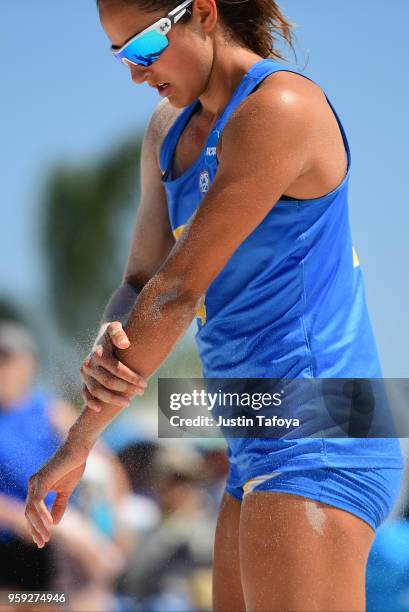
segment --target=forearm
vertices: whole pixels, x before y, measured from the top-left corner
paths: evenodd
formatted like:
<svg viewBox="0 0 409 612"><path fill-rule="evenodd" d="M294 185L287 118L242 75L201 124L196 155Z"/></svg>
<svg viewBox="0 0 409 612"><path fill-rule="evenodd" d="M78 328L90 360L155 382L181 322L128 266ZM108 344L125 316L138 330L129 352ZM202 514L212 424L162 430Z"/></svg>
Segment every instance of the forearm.
<svg viewBox="0 0 409 612"><path fill-rule="evenodd" d="M113 321L120 321L124 327L127 324L130 314L135 304L137 298L144 286L139 287L124 281L114 293L108 303L102 317L101 326Z"/></svg>
<svg viewBox="0 0 409 612"><path fill-rule="evenodd" d="M129 349L117 351L120 361L142 376L147 379L158 369L189 326L194 317L198 307L199 300L187 299L175 284L159 273L148 282L140 293L131 311L125 330L131 343ZM68 441L74 444L81 444L87 448L91 448L101 433L122 409L105 403L101 412L96 412L88 408L84 409L70 430Z"/></svg>

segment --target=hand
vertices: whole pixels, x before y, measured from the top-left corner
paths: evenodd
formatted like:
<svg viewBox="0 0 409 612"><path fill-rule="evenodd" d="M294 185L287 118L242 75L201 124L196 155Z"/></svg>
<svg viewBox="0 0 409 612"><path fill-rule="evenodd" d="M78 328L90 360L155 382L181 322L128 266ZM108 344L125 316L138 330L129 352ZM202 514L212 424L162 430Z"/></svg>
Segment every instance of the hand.
<svg viewBox="0 0 409 612"><path fill-rule="evenodd" d="M54 455L37 473L30 478L26 503L25 514L32 538L40 549L50 540L52 526L60 522L66 509L69 498L82 476L84 472L89 451L71 447L65 443ZM45 504L44 500L50 491L55 491L57 495L50 513Z"/></svg>
<svg viewBox="0 0 409 612"><path fill-rule="evenodd" d="M129 406L132 398L137 395L143 395L147 386L147 381L119 361L114 354L115 348L126 349L130 346L129 340L122 327L121 322L113 322L104 326L90 354L85 360L81 369L81 377L84 385L82 393L86 406L99 413L106 403L121 408Z"/></svg>

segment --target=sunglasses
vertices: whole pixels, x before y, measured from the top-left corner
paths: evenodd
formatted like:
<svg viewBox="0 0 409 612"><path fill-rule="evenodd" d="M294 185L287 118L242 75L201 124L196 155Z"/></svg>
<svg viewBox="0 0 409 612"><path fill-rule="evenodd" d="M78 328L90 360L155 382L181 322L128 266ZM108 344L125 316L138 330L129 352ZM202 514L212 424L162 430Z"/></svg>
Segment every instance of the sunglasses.
<svg viewBox="0 0 409 612"><path fill-rule="evenodd" d="M188 6L192 4L194 0L186 0L184 2L171 11L167 16L160 19L152 25L130 39L120 48L112 46L111 50L114 56L122 63L126 65L129 63L140 66L149 66L157 60L170 43L167 36L173 26L185 15Z"/></svg>

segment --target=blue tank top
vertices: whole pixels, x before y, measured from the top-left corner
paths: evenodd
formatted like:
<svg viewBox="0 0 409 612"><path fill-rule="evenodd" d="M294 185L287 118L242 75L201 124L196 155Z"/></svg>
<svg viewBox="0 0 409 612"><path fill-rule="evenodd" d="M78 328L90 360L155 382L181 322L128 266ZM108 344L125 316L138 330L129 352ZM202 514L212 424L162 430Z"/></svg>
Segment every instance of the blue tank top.
<svg viewBox="0 0 409 612"><path fill-rule="evenodd" d="M52 427L49 417L49 411L50 399L43 393L37 391L31 394L18 405L12 408L0 407L0 493L21 502L25 501L27 495L29 478L48 460L58 447L61 441L58 435ZM16 536L0 528L0 541L6 541ZM47 506L51 505L56 495L51 493L46 499Z"/></svg>
<svg viewBox="0 0 409 612"><path fill-rule="evenodd" d="M330 101L326 98L338 122L348 158L347 172L340 185L323 197L301 200L282 196L259 225L238 248L207 290L198 313L196 339L205 377L210 378L350 378L382 378L381 367L367 309L363 277L357 254L352 244L348 208L348 187L351 164L351 155L345 131ZM172 159L178 139L200 102L196 102L184 109L170 129L161 148L160 162L172 230L177 240L214 180L218 166L216 147L222 131L235 109L269 75L281 70L301 74L288 66L271 59L257 61L245 75L224 110L218 118L199 157L180 177L171 179ZM247 477L260 473L260 457L267 456L266 465L293 465L348 467L402 466L402 459L398 439L359 439L245 440L237 438L229 440L230 468Z"/></svg>

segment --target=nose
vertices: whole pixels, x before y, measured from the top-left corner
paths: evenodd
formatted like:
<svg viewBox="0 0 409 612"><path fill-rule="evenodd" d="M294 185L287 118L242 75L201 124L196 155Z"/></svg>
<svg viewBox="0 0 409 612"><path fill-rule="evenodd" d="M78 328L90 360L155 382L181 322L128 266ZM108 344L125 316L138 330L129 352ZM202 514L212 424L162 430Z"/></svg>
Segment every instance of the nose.
<svg viewBox="0 0 409 612"><path fill-rule="evenodd" d="M138 66L134 64L128 64L131 74L132 81L136 84L142 84L146 79L147 72L147 68L142 66Z"/></svg>

